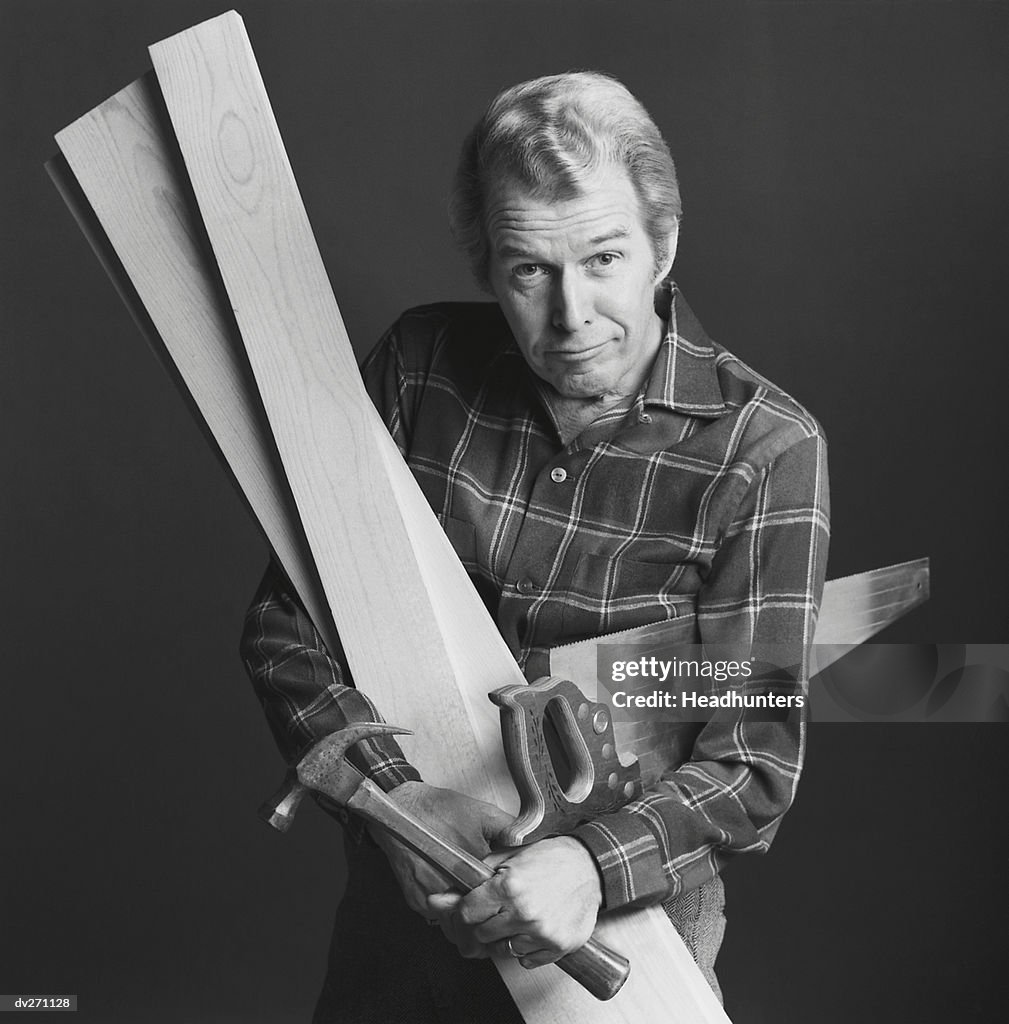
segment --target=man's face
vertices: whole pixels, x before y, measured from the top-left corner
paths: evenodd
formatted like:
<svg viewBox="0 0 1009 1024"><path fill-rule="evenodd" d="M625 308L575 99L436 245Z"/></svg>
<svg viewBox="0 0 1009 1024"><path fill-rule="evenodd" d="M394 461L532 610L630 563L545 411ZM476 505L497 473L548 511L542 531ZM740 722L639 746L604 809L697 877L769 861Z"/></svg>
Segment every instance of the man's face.
<svg viewBox="0 0 1009 1024"><path fill-rule="evenodd" d="M520 349L533 371L566 399L592 399L634 394L645 378L661 341L662 323L654 310L655 254L642 221L636 193L624 169L607 166L585 181L581 196L553 202L535 198L513 180L501 180L490 192L487 208L490 249L489 280Z"/></svg>

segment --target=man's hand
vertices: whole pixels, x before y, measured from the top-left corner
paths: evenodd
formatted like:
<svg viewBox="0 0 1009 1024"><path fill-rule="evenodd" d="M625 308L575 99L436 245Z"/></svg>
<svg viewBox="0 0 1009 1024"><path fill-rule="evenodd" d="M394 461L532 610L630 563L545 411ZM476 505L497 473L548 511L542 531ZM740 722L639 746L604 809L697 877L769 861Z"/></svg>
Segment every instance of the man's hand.
<svg viewBox="0 0 1009 1024"><path fill-rule="evenodd" d="M491 804L476 800L453 790L434 787L421 782L409 781L397 787L388 794L390 798L422 820L441 836L480 858L484 858L488 853L491 841L502 828L512 822L512 816ZM434 893L445 893L452 885L447 878L381 828L369 825L369 833L386 855L395 873L407 903L413 910L432 920L440 917L427 906L427 897Z"/></svg>
<svg viewBox="0 0 1009 1024"><path fill-rule="evenodd" d="M581 843L567 836L543 840L518 850L486 856L484 862L497 870L494 877L464 897L449 893L430 895L426 906L440 918L444 932L459 948L463 956L476 959L493 955L517 955L523 967L532 968L553 962L584 945L592 933L602 901L600 877L593 858Z"/></svg>

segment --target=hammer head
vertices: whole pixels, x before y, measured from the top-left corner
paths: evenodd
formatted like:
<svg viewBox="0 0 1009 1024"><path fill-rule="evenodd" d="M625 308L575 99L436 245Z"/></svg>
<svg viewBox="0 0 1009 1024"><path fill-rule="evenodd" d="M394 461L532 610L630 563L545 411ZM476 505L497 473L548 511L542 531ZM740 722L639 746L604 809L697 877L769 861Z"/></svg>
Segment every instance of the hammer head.
<svg viewBox="0 0 1009 1024"><path fill-rule="evenodd" d="M351 797L360 784L363 774L345 759L347 750L361 740L378 735L411 734L411 730L376 722L365 722L353 724L327 736L315 744L299 762L296 770L299 781L306 788L323 792L342 805Z"/></svg>
<svg viewBox="0 0 1009 1024"><path fill-rule="evenodd" d="M339 804L344 805L349 801L365 778L361 772L346 760L345 756L348 749L361 740L378 735L411 734L409 730L379 722L363 722L350 725L327 736L311 747L274 797L260 808L260 814L270 825L285 833L289 828L302 797L307 790L314 790L325 794Z"/></svg>

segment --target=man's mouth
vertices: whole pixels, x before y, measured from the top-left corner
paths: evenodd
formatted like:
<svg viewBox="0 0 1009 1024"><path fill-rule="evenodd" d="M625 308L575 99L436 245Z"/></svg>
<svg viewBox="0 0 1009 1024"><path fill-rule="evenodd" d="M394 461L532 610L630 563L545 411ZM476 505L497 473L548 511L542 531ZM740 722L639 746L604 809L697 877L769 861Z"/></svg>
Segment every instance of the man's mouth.
<svg viewBox="0 0 1009 1024"><path fill-rule="evenodd" d="M590 358L605 346L607 342L603 341L590 344L549 349L545 352L545 356L549 359L564 362L577 362Z"/></svg>

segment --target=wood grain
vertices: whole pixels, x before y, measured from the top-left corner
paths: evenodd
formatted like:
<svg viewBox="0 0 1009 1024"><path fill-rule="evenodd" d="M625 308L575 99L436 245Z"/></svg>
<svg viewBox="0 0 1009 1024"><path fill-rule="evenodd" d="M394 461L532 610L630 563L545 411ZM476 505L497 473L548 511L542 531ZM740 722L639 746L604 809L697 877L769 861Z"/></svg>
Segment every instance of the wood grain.
<svg viewBox="0 0 1009 1024"><path fill-rule="evenodd" d="M155 78L152 73L133 83L58 133L55 139L80 189L80 194L56 163L51 173L97 255L162 363L172 369L181 391L200 411L200 418L318 628L329 643L337 644L335 631L240 340L164 113Z"/></svg>
<svg viewBox="0 0 1009 1024"><path fill-rule="evenodd" d="M491 690L523 679L409 472L396 453L366 395L240 18L231 12L154 46L151 54L193 186L321 578L356 678L389 718L421 734L408 751L426 777L514 809L516 796L508 783L495 714L485 695ZM529 1024L722 1023L728 1019L661 909L606 914L599 937L632 959L631 979L611 1003L598 1003L558 971L527 972L511 959L497 964Z"/></svg>
<svg viewBox="0 0 1009 1024"><path fill-rule="evenodd" d="M455 598L473 589L454 554L437 575L419 571L419 557L384 465L392 443L379 440L383 427L368 397L291 171L238 15L221 17L150 49L211 242L324 587L359 687L377 700L391 722L413 713L414 680L455 675L438 619L451 617L435 607L428 589ZM426 690L433 721L448 730L469 725L470 712L483 724L484 746L499 745L494 714L484 712L482 699L458 693L454 681L442 699L434 689ZM435 729L403 743L434 782L456 784L465 774L449 766L439 773L445 742ZM489 619L484 614L484 641L502 653L504 682L513 682L518 670ZM452 549L434 520L424 537L444 555ZM481 760L478 744L459 760L475 773ZM403 485L419 490L397 454Z"/></svg>

